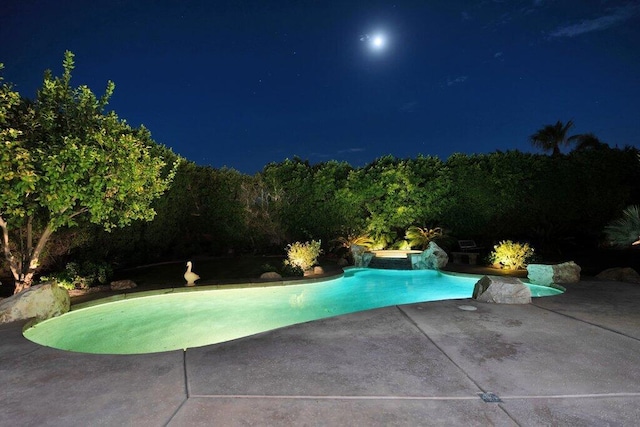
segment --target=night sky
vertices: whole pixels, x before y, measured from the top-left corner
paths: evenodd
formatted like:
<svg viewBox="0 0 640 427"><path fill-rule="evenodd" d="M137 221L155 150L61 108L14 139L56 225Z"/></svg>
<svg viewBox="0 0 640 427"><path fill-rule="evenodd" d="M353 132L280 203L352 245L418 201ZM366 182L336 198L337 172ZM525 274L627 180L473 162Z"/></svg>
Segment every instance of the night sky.
<svg viewBox="0 0 640 427"><path fill-rule="evenodd" d="M434 154L445 161L453 152L482 153L513 149L536 153L528 137L544 125L574 119L572 134L591 132L613 147L640 146L640 1L556 0L496 1L239 1L2 0L0 7L0 62L5 63L4 77L24 96L33 98L46 68L60 76L65 49L75 53L74 85L86 84L99 96L110 79L117 85L109 107L134 126L145 124L156 141L200 165L227 166L252 175L268 163L298 156L313 163L335 159L360 167L387 153L399 157Z"/></svg>

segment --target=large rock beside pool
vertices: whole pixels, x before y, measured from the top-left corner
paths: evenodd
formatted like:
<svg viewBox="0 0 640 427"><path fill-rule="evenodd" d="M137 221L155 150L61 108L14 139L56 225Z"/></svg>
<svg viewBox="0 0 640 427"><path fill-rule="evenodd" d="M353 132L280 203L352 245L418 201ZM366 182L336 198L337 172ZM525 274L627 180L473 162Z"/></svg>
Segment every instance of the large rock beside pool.
<svg viewBox="0 0 640 427"><path fill-rule="evenodd" d="M448 256L445 251L438 246L435 242L429 242L428 248L418 255L411 254L410 260L411 258L412 269L423 270L421 269L439 270L445 267L448 262Z"/></svg>
<svg viewBox="0 0 640 427"><path fill-rule="evenodd" d="M66 313L70 307L70 298L68 292L64 289L52 283L47 283L34 286L22 292L5 299L0 302L0 324L29 319L34 318L40 321Z"/></svg>
<svg viewBox="0 0 640 427"><path fill-rule="evenodd" d="M608 280L624 282L631 283L640 283L640 275L632 268L627 267L625 268L618 268L610 268L603 271L596 275L596 278L604 280Z"/></svg>
<svg viewBox="0 0 640 427"><path fill-rule="evenodd" d="M354 266L359 267L367 267L374 256L374 254L370 252L367 252L365 247L357 245L351 245L351 252L353 256L354 262Z"/></svg>
<svg viewBox="0 0 640 427"><path fill-rule="evenodd" d="M581 268L573 261L553 265L535 264L530 264L527 266L528 278L531 283L544 286L548 286L552 284L575 283L579 282Z"/></svg>
<svg viewBox="0 0 640 427"><path fill-rule="evenodd" d="M487 276L483 276L475 285L472 298L478 301L490 303L511 304L527 304L531 302L531 293L529 288L517 278L509 277Z"/></svg>

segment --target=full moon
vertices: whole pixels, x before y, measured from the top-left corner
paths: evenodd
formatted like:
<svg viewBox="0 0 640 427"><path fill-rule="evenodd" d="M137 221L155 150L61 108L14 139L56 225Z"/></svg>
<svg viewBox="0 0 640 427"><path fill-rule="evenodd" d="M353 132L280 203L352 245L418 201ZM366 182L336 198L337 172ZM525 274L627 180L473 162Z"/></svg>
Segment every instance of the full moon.
<svg viewBox="0 0 640 427"><path fill-rule="evenodd" d="M371 43L374 48L379 49L383 47L385 42L384 38L380 35L375 35L377 36L373 36Z"/></svg>

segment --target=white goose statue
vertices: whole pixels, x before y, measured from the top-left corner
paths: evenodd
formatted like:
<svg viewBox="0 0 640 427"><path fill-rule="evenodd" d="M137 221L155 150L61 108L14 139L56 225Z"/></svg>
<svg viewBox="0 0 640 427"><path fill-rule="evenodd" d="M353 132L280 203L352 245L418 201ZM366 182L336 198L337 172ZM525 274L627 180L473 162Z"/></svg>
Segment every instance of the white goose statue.
<svg viewBox="0 0 640 427"><path fill-rule="evenodd" d="M187 269L184 275L185 280L187 281L186 286L194 286L196 281L201 278L200 277L200 276L192 271L192 262L188 260L187 265Z"/></svg>

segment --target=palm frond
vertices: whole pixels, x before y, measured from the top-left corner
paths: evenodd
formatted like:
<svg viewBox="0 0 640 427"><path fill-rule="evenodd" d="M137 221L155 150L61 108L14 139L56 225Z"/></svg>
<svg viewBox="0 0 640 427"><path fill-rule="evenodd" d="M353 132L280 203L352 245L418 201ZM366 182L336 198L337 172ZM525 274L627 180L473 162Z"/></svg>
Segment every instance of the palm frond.
<svg viewBox="0 0 640 427"><path fill-rule="evenodd" d="M411 247L417 247L422 249L426 249L430 241L443 235L443 231L440 227L432 228L434 229L424 228L425 229L415 226L410 226L405 233L405 237Z"/></svg>
<svg viewBox="0 0 640 427"><path fill-rule="evenodd" d="M559 148L560 146L569 144L567 134L569 130L573 125L573 120L569 120L565 125L560 120L553 125L547 125L530 136L530 141L532 145L541 149L544 151L551 151L555 155L560 153Z"/></svg>
<svg viewBox="0 0 640 427"><path fill-rule="evenodd" d="M626 208L623 212L622 217L615 220L605 227L605 233L608 239L614 246L627 247L639 240L640 236L640 206L636 205L633 205Z"/></svg>

